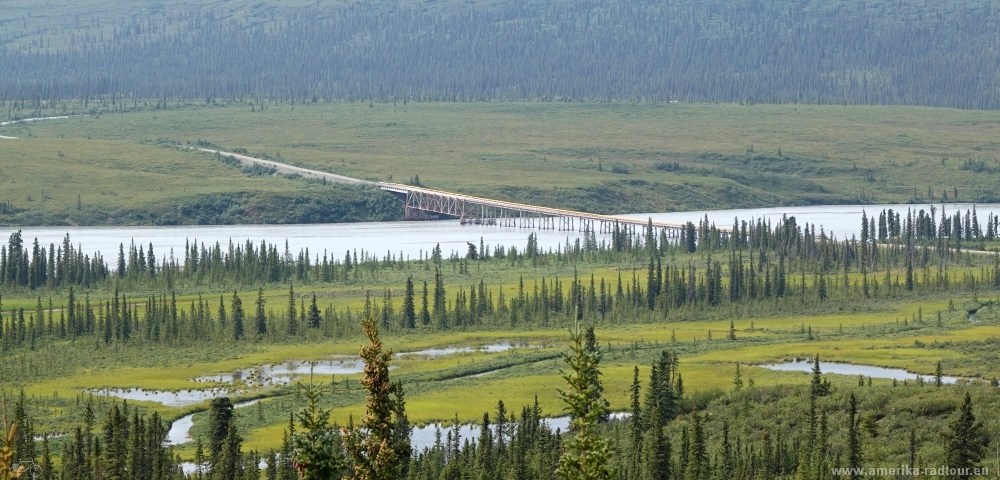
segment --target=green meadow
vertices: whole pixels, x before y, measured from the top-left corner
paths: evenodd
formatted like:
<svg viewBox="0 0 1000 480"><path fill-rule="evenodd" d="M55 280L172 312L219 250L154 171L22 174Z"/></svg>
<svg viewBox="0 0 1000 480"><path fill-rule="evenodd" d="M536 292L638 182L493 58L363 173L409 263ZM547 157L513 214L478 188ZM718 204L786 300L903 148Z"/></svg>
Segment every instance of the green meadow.
<svg viewBox="0 0 1000 480"><path fill-rule="evenodd" d="M860 278L851 277L852 290L840 290L831 278L831 300L816 303L814 277L807 279L808 297L799 298L799 286L793 286L789 298L657 312L625 305L604 320L590 317L604 354L603 379L612 410L628 410L632 368L639 365L641 378L662 349L676 352L688 395L710 398L731 390L736 364L742 365L744 378L761 387L807 384L811 377L806 373L772 371L758 366L816 356L828 361L899 368L931 376L940 361L946 374L984 381L1000 376L991 342L1000 337L1000 315L990 306L981 312L978 325L971 325L961 307L974 295L963 291L895 295L869 300L853 300ZM292 360L303 362L355 357L364 341L355 328L332 337L310 329L295 338L284 337L281 323L288 300L287 289L273 285L262 291L270 327L268 335L233 343L227 330L211 330L203 340L181 338L151 343L140 338L130 343L103 345L99 339L85 336L72 340L40 339L36 350L22 352L30 364L53 365L52 371L16 382L31 398L61 406L38 410L37 431L60 432L79 418L81 405L94 392L107 388L141 388L152 392L227 387L236 401L262 397L259 405L235 411L248 448L261 451L280 448L288 411L302 407L303 398L295 385L260 388L193 381L197 378ZM474 350L439 356L405 356L392 360L392 375L406 385L408 418L416 424L474 422L500 399L515 409L536 402L547 416L558 416L564 413L558 394L571 317L556 313L543 325L538 319L512 326L502 319L442 330L432 325L411 330L391 326L384 331L384 344L395 352L411 352L430 348L467 347ZM513 298L520 276L536 295L539 280L562 278L566 296L574 274L613 282L618 275L645 285L648 279L642 265L625 257L616 260L562 261L546 256L540 265L519 267L496 259L464 269L440 268L449 292L488 277L492 293L502 289ZM366 292L403 291L406 278L434 280L434 272L416 260L403 267L379 268L358 278L326 283L309 280L296 286L295 301L306 305L315 293L324 312L364 312ZM327 385L323 404L332 409L332 419L342 425L364 415L364 397L358 383L360 374L314 376L313 380ZM176 300L182 319L206 298L206 306L229 305L232 294L206 283L198 288L179 281ZM126 277L119 285L128 286L137 317L142 318L149 305L142 298L157 291L141 278ZM208 401L180 408L166 407L156 402L129 402L172 419L208 408ZM38 299L23 291L4 295L4 309L21 308L33 313ZM239 288L238 293L251 317L256 289ZM491 354L476 348L508 341L519 347ZM676 264L704 263L706 256L674 253ZM196 414L194 435L203 434L208 414ZM108 300L108 290L90 289L93 304ZM953 266L955 277L978 272L978 266ZM177 449L186 459L194 455L193 443ZM857 379L833 375L834 383L849 385ZM982 291L974 294L983 300L996 291ZM992 257L976 255L968 259L976 263ZM50 357L53 347L60 352L60 361ZM296 380L308 383L308 375L299 375ZM101 406L113 399L99 396ZM876 386L892 382L875 379ZM65 296L65 290L46 293ZM735 339L729 338L731 321Z"/></svg>

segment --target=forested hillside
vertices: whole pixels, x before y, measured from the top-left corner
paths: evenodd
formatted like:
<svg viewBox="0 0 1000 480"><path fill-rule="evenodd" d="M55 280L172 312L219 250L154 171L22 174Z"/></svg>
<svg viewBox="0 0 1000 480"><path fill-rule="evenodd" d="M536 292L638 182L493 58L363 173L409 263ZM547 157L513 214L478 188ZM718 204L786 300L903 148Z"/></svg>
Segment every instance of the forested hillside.
<svg viewBox="0 0 1000 480"><path fill-rule="evenodd" d="M0 92L4 99L40 103L67 98L111 96L130 105L135 98L181 98L196 99L261 97L299 100L342 99L385 101L576 100L841 103L856 104L903 104L988 109L1000 107L1000 38L997 34L1000 9L989 0L926 2L921 0L755 1L692 0L619 2L611 0L541 0L440 6L434 1L419 3L377 2L296 4L288 2L261 3L235 11L225 3L196 9L178 3L134 10L131 16L82 12L50 13L49 23L10 18L0 25Z"/></svg>

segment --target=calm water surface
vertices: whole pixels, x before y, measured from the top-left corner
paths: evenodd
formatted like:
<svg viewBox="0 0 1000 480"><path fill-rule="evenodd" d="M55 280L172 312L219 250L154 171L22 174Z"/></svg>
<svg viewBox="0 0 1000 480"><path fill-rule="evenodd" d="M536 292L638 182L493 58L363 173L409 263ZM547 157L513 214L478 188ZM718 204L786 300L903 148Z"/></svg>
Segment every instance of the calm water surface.
<svg viewBox="0 0 1000 480"><path fill-rule="evenodd" d="M174 257L182 261L186 244L197 241L199 245L211 246L217 243L227 248L230 241L241 246L249 240L259 247L262 240L279 246L279 252L286 243L294 256L302 249L308 249L312 258L325 252L341 260L348 250L360 254L362 250L372 253L382 259L389 251L398 258L401 252L405 258L415 259L428 255L439 243L445 258L454 250L464 256L468 249L468 243L473 243L479 250L481 238L490 251L497 245L524 247L529 233L537 233L539 246L546 250L574 242L582 235L577 232L509 227L462 225L456 220L415 222L381 222L293 225L261 225L138 227L20 227L25 243L29 245L36 237L46 249L50 244L60 245L68 232L72 243L86 253L100 252L107 262L114 264L121 244L127 250L131 242L147 247L151 242L158 259ZM1 227L0 238L4 239L19 228Z"/></svg>
<svg viewBox="0 0 1000 480"><path fill-rule="evenodd" d="M732 227L735 218L748 221L759 218L770 221L773 227L783 216L795 217L799 226L806 222L820 226L828 235L832 233L840 239L849 238L853 235L860 238L860 221L865 211L870 219L873 215L877 218L883 209L900 213L901 218L905 218L908 208L915 214L922 208L928 215L934 207L936 221L940 220L942 208L949 217L960 210L963 214L968 210L976 209L977 216L985 231L985 223L990 213L997 215L1000 211L1000 204L984 204L956 203L954 204L916 204L908 205L892 204L870 205L830 205L721 210L663 213L630 214L623 217L645 219L650 217L655 221L663 221L681 223L691 221L696 223L707 215L710 222L714 222L719 227Z"/></svg>
<svg viewBox="0 0 1000 480"><path fill-rule="evenodd" d="M874 366L820 361L820 369L823 374L837 374L885 379L893 379L899 381L913 381L921 379L925 382L934 383L934 375L919 375L906 370ZM794 371L811 372L814 364L808 360L795 360L795 361L778 364L766 365L760 367L778 371ZM959 377L942 376L942 384L955 384Z"/></svg>

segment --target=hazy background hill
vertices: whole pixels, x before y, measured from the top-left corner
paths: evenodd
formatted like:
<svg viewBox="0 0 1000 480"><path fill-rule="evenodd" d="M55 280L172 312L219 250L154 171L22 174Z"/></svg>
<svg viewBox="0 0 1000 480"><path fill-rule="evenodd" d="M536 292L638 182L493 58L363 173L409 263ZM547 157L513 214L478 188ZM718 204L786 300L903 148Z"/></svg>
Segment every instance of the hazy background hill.
<svg viewBox="0 0 1000 480"><path fill-rule="evenodd" d="M160 2L40 2L16 0L2 2L0 29L0 96L32 102L111 95L126 99L263 97L287 99L343 99L389 101L440 100L620 100L901 104L988 109L1000 107L1000 6L989 0L950 2L915 0L782 0L764 1L674 0L670 1L562 0L494 2L389 1L347 2L282 0L275 2L215 1L193 8L189 3L167 0Z"/></svg>

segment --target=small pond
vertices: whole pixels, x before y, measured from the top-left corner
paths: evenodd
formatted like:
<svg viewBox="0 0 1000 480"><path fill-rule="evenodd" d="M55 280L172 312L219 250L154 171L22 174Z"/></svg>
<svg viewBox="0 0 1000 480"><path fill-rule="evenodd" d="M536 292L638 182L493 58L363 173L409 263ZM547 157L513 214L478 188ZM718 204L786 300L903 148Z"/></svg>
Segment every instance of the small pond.
<svg viewBox="0 0 1000 480"><path fill-rule="evenodd" d="M283 363L262 365L225 374L212 375L197 377L194 381L204 383L227 383L234 384L239 383L251 387L286 385L292 383L295 376L309 375L311 371L315 375L347 375L361 373L364 368L364 362L354 357L345 357L341 359L308 362L292 361L287 361Z"/></svg>
<svg viewBox="0 0 1000 480"><path fill-rule="evenodd" d="M414 451L418 452L424 449L433 447L436 441L437 431L441 431L441 441L446 442L448 433L455 430L450 426L442 426L439 422L419 427L414 427L411 436L411 445ZM480 433L480 426L476 424L464 424L459 427L459 444L463 445L466 440L477 440ZM565 432L569 429L570 419L569 415L556 417L544 418L543 422L548 425L550 429ZM616 420L625 419L630 416L630 412L611 412L611 418ZM495 424L492 426L495 435Z"/></svg>
<svg viewBox="0 0 1000 480"><path fill-rule="evenodd" d="M246 393L240 390L220 388L180 390L175 391L163 390L147 390L139 388L118 389L114 387L89 391L97 395L109 396L136 401L148 401L157 402L169 407L181 408L197 404L215 398L223 396L233 396Z"/></svg>
<svg viewBox="0 0 1000 480"><path fill-rule="evenodd" d="M820 361L820 368L823 374L830 373L844 375L861 376L874 378L915 381L920 377L926 382L934 382L934 375L919 375L905 370L874 366ZM778 371L796 371L811 372L814 364L807 359L803 360L796 359L792 361L779 364L760 365L760 367ZM946 384L955 384L959 377L942 376L942 382Z"/></svg>
<svg viewBox="0 0 1000 480"><path fill-rule="evenodd" d="M470 347L438 347L416 351L400 352L396 354L396 358L415 357L423 357L432 358L452 355L462 353L482 352L487 353L498 353L517 348L530 346L530 344L525 342L518 342L503 341L492 344L484 345L476 348Z"/></svg>

